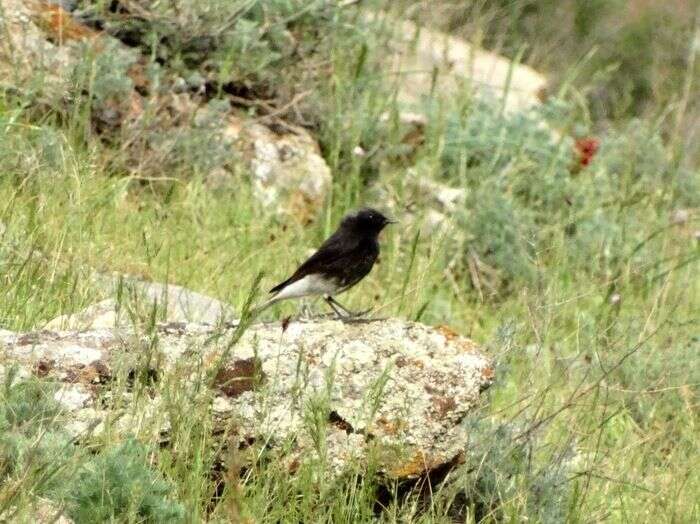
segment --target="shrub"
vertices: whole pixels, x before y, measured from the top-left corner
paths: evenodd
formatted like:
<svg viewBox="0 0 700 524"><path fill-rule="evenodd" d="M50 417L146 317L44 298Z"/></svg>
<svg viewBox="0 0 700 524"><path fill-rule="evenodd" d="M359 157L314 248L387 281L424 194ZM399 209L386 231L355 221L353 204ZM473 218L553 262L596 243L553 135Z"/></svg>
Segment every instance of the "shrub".
<svg viewBox="0 0 700 524"><path fill-rule="evenodd" d="M526 515L537 522L554 524L567 521L568 503L572 493L572 485L568 478L569 472L562 457L546 464L542 469L536 469L532 456L537 445L535 438L516 439L518 432L515 425L478 420L469 422L470 438L467 450L467 461L450 488L458 490L452 512L463 511L468 507L473 511L476 522L492 518L510 520L505 516Z"/></svg>
<svg viewBox="0 0 700 524"><path fill-rule="evenodd" d="M184 513L183 506L169 498L172 491L171 485L147 465L149 454L147 448L131 438L119 446L107 449L82 467L70 491L69 497L68 512L76 523L104 522L117 519L122 520L135 519L141 522L170 522L182 520Z"/></svg>
<svg viewBox="0 0 700 524"><path fill-rule="evenodd" d="M1 483L22 477L31 484L34 491L44 494L53 492L59 488L61 483L55 473L63 467L71 454L70 438L60 430L60 405L52 398L56 390L56 385L34 379L24 380L17 380L17 368L11 368L4 379L0 393L0 479Z"/></svg>
<svg viewBox="0 0 700 524"><path fill-rule="evenodd" d="M551 129L551 122L565 123L571 119L571 108L555 100L527 113L513 116L502 114L496 101L483 99L474 101L463 116L454 116L446 123L441 164L443 177L468 189L469 195L457 221L466 241L457 255L465 267L469 261L471 280L477 278L496 295L506 293L516 285L534 284L539 264L555 272L559 264L551 261L566 260L569 271L574 269L590 276L610 277L628 262L632 254L647 260L657 258L658 239L645 240L656 229L667 227L674 208L697 206L700 184L692 173L676 166L667 151L657 128L635 121L617 130L613 128L586 166L578 165L573 142L569 139L558 139Z"/></svg>

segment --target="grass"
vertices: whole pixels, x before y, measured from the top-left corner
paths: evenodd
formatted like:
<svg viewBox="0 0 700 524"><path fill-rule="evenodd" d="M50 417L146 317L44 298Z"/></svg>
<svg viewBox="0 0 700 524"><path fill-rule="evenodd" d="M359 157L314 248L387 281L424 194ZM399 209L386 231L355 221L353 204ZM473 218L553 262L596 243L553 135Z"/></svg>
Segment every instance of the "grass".
<svg viewBox="0 0 700 524"><path fill-rule="evenodd" d="M497 381L485 406L469 420L468 462L432 488L392 483L380 487L369 460L329 486L318 479L323 463L302 470L293 478L263 451L239 479L242 457L221 450L210 421L210 397L168 382L156 386L171 402L165 416L173 427L169 446L157 446L149 420L127 440L101 438L77 446L60 433L61 413L39 384L15 379L4 387L0 433L0 512L29 520L35 497L48 498L77 522L116 521L387 522L532 522L694 522L700 519L700 476L697 470L698 387L700 383L699 174L693 150L671 128L686 117L652 99L650 110L612 120L587 120L579 86L541 110L565 132L605 128L600 151L590 166L576 171L571 141L548 138L535 121L500 116L488 102L465 97L440 108L429 106L425 142L408 162L419 175L467 189L466 203L455 211L444 235L420 236L418 223L405 223L383 235L381 264L345 299L351 309L374 307L382 314L449 326L481 343L498 362ZM346 210L373 200L366 181L375 180L404 207L410 191L404 185L407 160L389 155L353 156L355 146L389 152L401 149L402 132L375 117L396 107L377 65L383 38L362 41L357 30L332 39L322 58L332 63L332 74L314 79L314 98L322 109L307 113L334 174L333 194L311 228L267 215L255 202L243 178L234 190L209 191L201 171L182 160L177 173L155 173L169 180L143 180L112 162L118 143L104 143L92 132L87 105L38 117L16 93L5 92L0 101L0 327L20 331L36 329L55 316L76 311L106 296L88 277L94 271L118 271L186 286L242 308L260 272L264 289L277 282L328 234ZM233 81L258 87L272 81L274 69L304 71L295 58L272 55L264 71L222 67ZM313 40L313 15L335 27L356 22L350 13L329 15L321 9L300 22L305 39ZM683 96L694 73L679 68L680 83L667 88L666 97ZM280 304L264 315L278 319L297 310L294 304ZM253 29L265 14L255 11L246 19ZM265 33L256 53L276 44ZM297 4L280 2L276 17ZM18 408L33 400L46 409ZM127 461L131 468L115 469L114 462ZM200 67L192 57L183 65ZM518 32L504 35L517 43Z"/></svg>

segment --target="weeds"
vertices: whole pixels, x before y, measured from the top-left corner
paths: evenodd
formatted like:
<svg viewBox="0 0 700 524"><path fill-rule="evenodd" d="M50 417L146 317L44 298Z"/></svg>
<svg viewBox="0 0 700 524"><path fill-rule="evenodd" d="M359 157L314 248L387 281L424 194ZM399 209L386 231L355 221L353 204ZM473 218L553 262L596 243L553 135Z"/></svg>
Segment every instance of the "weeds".
<svg viewBox="0 0 700 524"><path fill-rule="evenodd" d="M234 304L244 317L229 346L253 319L250 290L272 281L302 260L346 211L376 194L400 195L407 163L423 176L466 190L466 200L449 217L445 235L421 235L417 224L406 223L384 237L381 263L349 297L349 307L380 306L382 313L450 325L487 346L499 360L498 385L490 394L490 405L468 422L465 463L449 472L443 482L402 485L377 477L372 459L328 486L318 481L327 463L303 466L294 476L259 443L242 450L225 448L214 427L208 388L217 374L200 376L194 383L153 379L156 309L143 308L126 292L118 298L150 345L136 345L138 373L116 375L114 388L129 393L111 400L115 418L125 409L144 422L132 439L116 442L106 434L75 442L62 431L64 421L51 384L19 378L3 366L4 384L0 397L0 514L11 517L28 513L36 497L48 498L77 522L138 521L372 522L628 521L695 522L700 514L700 480L693 460L698 454L698 243L700 192L697 163L683 133L694 114L695 70L688 70L686 31L663 25L673 38L672 59L661 64L648 19L625 20L626 30L603 43L605 20L592 16L590 3L576 2L573 24L581 39L563 46L546 60L566 83L569 69L595 41L605 48L583 65L574 84L529 114L505 115L498 101L464 96L437 107L428 99L424 141L404 144L390 74L380 66L386 35L365 24L352 5L283 0L274 2L77 2L80 16L143 52L147 82L136 87L129 69L141 66L128 54L86 55L74 72L75 97L40 111L16 89L0 94L0 327L20 331L38 329L56 315L73 312L111 294L91 278L95 271L116 271L186 286ZM256 205L245 172L221 136L222 124L232 107L270 122L279 119L314 130L334 175L333 193L313 228L282 223ZM455 3L441 2L435 14L454 13L441 24L457 32L475 26L496 46L536 61L554 46L553 3L517 2L507 8L471 2L468 21ZM322 396L305 407L308 434L322 452L329 405ZM104 110L134 91L143 103L141 117L129 122ZM204 175L221 166L237 173L236 190L210 192ZM594 136L600 146L582 166L574 139ZM142 410L145 397L157 388L164 399L164 409L153 417ZM207 109L172 115L172 92ZM153 428L167 419L170 441L157 447ZM282 304L266 312L270 317L294 312L294 304ZM381 403L381 382L367 402ZM407 16L426 12L408 1ZM596 2L600 14L618 8ZM662 80L658 67L674 70ZM616 53L617 73L607 67ZM685 96L687 105L666 105Z"/></svg>

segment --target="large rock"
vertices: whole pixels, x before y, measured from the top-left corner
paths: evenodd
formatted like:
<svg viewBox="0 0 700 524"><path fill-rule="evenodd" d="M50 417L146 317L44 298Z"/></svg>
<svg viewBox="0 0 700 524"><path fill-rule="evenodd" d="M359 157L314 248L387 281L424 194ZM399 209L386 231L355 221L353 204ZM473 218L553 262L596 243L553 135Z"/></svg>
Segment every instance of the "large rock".
<svg viewBox="0 0 700 524"><path fill-rule="evenodd" d="M251 175L254 194L263 205L274 213L291 217L303 223L312 220L325 204L332 180L330 168L322 157L318 144L308 132L301 128L273 130L269 127L258 122L254 119L246 118L234 114L230 116L224 135L233 142L236 151L244 161Z"/></svg>
<svg viewBox="0 0 700 524"><path fill-rule="evenodd" d="M63 94L68 86L68 74L74 63L74 42L92 38L91 32L80 35L74 31L66 31L65 36L52 42L47 39L47 33L41 28L53 28L51 12L60 12L55 7L44 17L40 15L48 7L42 2L19 0L0 0L0 32L4 35L0 39L0 86L7 87L25 86L35 80L37 87L49 88ZM57 23L62 19L56 18Z"/></svg>
<svg viewBox="0 0 700 524"><path fill-rule="evenodd" d="M395 319L348 323L332 320L252 325L230 351L226 349L237 331L233 328L221 331L200 324L164 324L149 336L109 330L94 330L80 333L44 331L24 334L4 334L0 339L0 369L15 363L22 371L62 382L55 398L73 414L68 430L79 435L88 428L104 431L111 385L125 382L113 378L121 376L157 376L148 395L119 390L118 407L109 412L113 431L126 433L136 426L153 428L153 438L167 438L169 419L162 399L176 394L209 395L215 421L231 444L241 448L262 443L292 470L324 453L333 475L341 473L351 463L375 456L381 473L398 478L414 477L459 458L467 441L462 420L478 404L480 392L491 384L494 373L490 362L471 341L446 328L436 328ZM147 359L151 367L143 369L145 348L153 348ZM207 379L212 389L200 387Z"/></svg>
<svg viewBox="0 0 700 524"><path fill-rule="evenodd" d="M134 61L137 53L127 48L116 40L77 21L57 3L41 0L0 0L0 79L0 86L38 93L51 98L62 98L70 95L76 66L87 57L91 59L102 53L107 53L112 61L117 55L126 62ZM128 105L133 105L133 101L126 96ZM112 105L122 101L109 100Z"/></svg>
<svg viewBox="0 0 700 524"><path fill-rule="evenodd" d="M224 302L181 286L143 280L131 275L115 274L97 274L92 277L96 285L109 295L115 296L121 292L123 300L121 302L112 298L101 301L75 313L62 315L51 320L43 328L49 330L73 330L106 329L129 326L134 322L128 310L134 309L148 315L155 304L161 314L157 318L170 322L198 322L212 325L222 321L232 321L235 315L233 307Z"/></svg>
<svg viewBox="0 0 700 524"><path fill-rule="evenodd" d="M408 105L415 105L432 92L446 99L454 98L466 89L478 92L487 92L499 99L504 99L505 111L521 111L539 103L546 95L547 81L545 77L530 67L517 63L495 53L475 47L461 39L439 31L417 26L412 21L393 18L385 14L370 14L369 19L386 18L386 25L393 29L392 52L386 53L387 68L397 75L398 101Z"/></svg>
<svg viewBox="0 0 700 524"><path fill-rule="evenodd" d="M126 322L126 313L119 315L120 308L118 302L113 299L106 299L90 306L79 312L75 313L68 313L54 318L44 325L44 329L49 330L55 330L68 329L80 331L90 329L107 329L115 327Z"/></svg>

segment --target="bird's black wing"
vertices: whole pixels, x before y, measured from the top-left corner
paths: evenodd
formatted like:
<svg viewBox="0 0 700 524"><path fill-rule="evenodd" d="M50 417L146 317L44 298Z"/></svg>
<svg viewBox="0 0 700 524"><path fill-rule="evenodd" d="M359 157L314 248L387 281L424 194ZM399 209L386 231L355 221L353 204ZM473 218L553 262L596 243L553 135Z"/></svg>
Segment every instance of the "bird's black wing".
<svg viewBox="0 0 700 524"><path fill-rule="evenodd" d="M348 254L357 247L359 240L348 235L342 234L337 231L327 239L311 257L301 264L291 277L272 288L269 293L276 293L280 291L288 285L301 279L310 274L333 272L334 269L344 266L346 262L345 259Z"/></svg>

